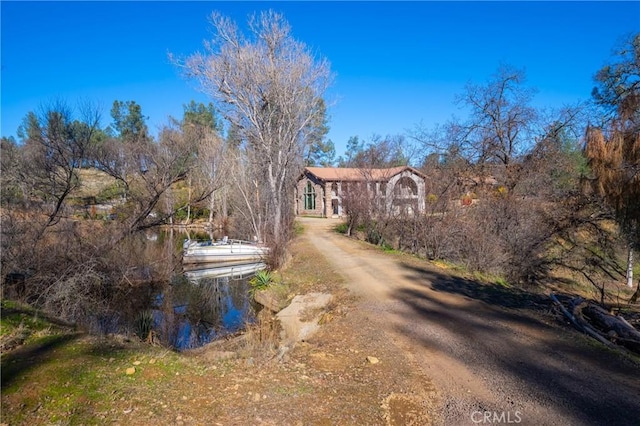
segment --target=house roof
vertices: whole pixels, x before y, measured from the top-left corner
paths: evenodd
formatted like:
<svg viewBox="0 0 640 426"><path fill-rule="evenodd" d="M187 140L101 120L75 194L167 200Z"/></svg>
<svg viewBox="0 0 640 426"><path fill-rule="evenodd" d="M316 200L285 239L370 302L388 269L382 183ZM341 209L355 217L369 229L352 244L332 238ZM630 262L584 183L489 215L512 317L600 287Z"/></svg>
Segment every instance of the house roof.
<svg viewBox="0 0 640 426"><path fill-rule="evenodd" d="M378 168L337 168L315 167L307 167L304 169L318 178L325 181L361 181L365 180L376 181L385 181L405 170L409 170L417 175L422 176L424 175L412 167L406 166L398 166L400 167L386 168L382 169Z"/></svg>

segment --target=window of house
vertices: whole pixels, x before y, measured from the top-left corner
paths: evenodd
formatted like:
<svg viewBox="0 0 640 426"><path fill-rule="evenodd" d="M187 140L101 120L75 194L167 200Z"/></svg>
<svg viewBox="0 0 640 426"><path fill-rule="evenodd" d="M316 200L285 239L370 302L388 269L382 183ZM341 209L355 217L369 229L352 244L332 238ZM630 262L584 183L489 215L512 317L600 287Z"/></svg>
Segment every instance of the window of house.
<svg viewBox="0 0 640 426"><path fill-rule="evenodd" d="M316 194L315 195L315 190L311 182L308 182L305 189L304 194L304 206L305 210L315 210L316 208L315 198Z"/></svg>
<svg viewBox="0 0 640 426"><path fill-rule="evenodd" d="M408 197L417 196L418 191L416 183L412 179L408 177L403 177L395 184L394 191L394 195L397 197Z"/></svg>
<svg viewBox="0 0 640 426"><path fill-rule="evenodd" d="M337 196L338 194L338 186L336 182L334 182L333 184L332 182L331 188L332 196Z"/></svg>

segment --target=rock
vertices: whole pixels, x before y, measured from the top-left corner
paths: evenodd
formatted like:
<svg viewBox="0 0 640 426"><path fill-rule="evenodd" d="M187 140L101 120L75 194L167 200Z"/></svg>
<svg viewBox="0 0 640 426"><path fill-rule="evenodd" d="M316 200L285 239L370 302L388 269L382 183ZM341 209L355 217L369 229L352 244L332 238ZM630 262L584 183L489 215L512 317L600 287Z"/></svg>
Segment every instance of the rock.
<svg viewBox="0 0 640 426"><path fill-rule="evenodd" d="M286 305L286 300L282 300L274 291L268 289L264 290L259 290L254 293L254 300L261 305L266 308L275 313L280 312Z"/></svg>
<svg viewBox="0 0 640 426"><path fill-rule="evenodd" d="M233 359L237 357L237 352L231 351L209 350L202 354L202 357L207 361L213 361L228 360Z"/></svg>
<svg viewBox="0 0 640 426"><path fill-rule="evenodd" d="M127 368L125 372L127 376L128 375L132 375L135 374L136 371L135 367L129 367L131 368Z"/></svg>
<svg viewBox="0 0 640 426"><path fill-rule="evenodd" d="M380 362L378 358L371 356L367 356L366 359L370 364L376 364Z"/></svg>
<svg viewBox="0 0 640 426"><path fill-rule="evenodd" d="M316 332L319 328L318 322L323 313L322 309L328 305L332 298L331 294L321 293L310 293L308 294L295 296L291 302L291 304L276 314L276 316L282 325L281 339L286 345L305 340Z"/></svg>

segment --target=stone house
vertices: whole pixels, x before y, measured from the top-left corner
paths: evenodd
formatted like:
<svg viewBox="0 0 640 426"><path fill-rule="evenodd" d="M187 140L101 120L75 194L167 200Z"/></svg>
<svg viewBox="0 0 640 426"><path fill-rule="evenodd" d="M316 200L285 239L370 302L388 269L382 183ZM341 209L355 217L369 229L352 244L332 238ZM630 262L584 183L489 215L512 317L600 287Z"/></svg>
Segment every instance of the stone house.
<svg viewBox="0 0 640 426"><path fill-rule="evenodd" d="M297 181L295 189L295 215L309 215L327 217L341 217L346 214L344 196L350 193L366 191L375 198L387 212L405 212L411 214L425 211L425 176L417 170L408 166L402 166L391 168L382 169L344 168L306 167Z"/></svg>

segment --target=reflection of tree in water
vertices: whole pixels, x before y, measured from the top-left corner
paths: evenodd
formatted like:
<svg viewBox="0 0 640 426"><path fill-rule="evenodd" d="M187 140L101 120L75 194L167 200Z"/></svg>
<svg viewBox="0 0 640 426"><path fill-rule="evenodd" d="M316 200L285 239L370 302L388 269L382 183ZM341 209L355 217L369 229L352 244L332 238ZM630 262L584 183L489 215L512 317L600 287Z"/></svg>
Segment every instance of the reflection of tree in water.
<svg viewBox="0 0 640 426"><path fill-rule="evenodd" d="M141 234L126 241L120 261L114 261L114 267L122 269L122 275L135 284L125 292L110 295L112 309L106 312L94 314L95 329L104 333L132 332L144 339L150 339L180 349L198 347L224 335L242 329L247 322L252 322L254 314L250 300L248 280L253 276L248 273L241 277L211 277L192 280L177 272L182 270L181 258L182 242L185 238L205 239L215 236L210 234L185 233L170 231ZM149 333L148 325L154 329ZM145 327L141 330L143 322Z"/></svg>
<svg viewBox="0 0 640 426"><path fill-rule="evenodd" d="M185 349L201 346L226 334L240 330L246 323L251 321L254 313L249 298L249 289L248 278L234 279L228 277L204 278L191 282L181 276L169 286L160 297L162 301L162 307L156 320L158 327L161 341L179 349Z"/></svg>

